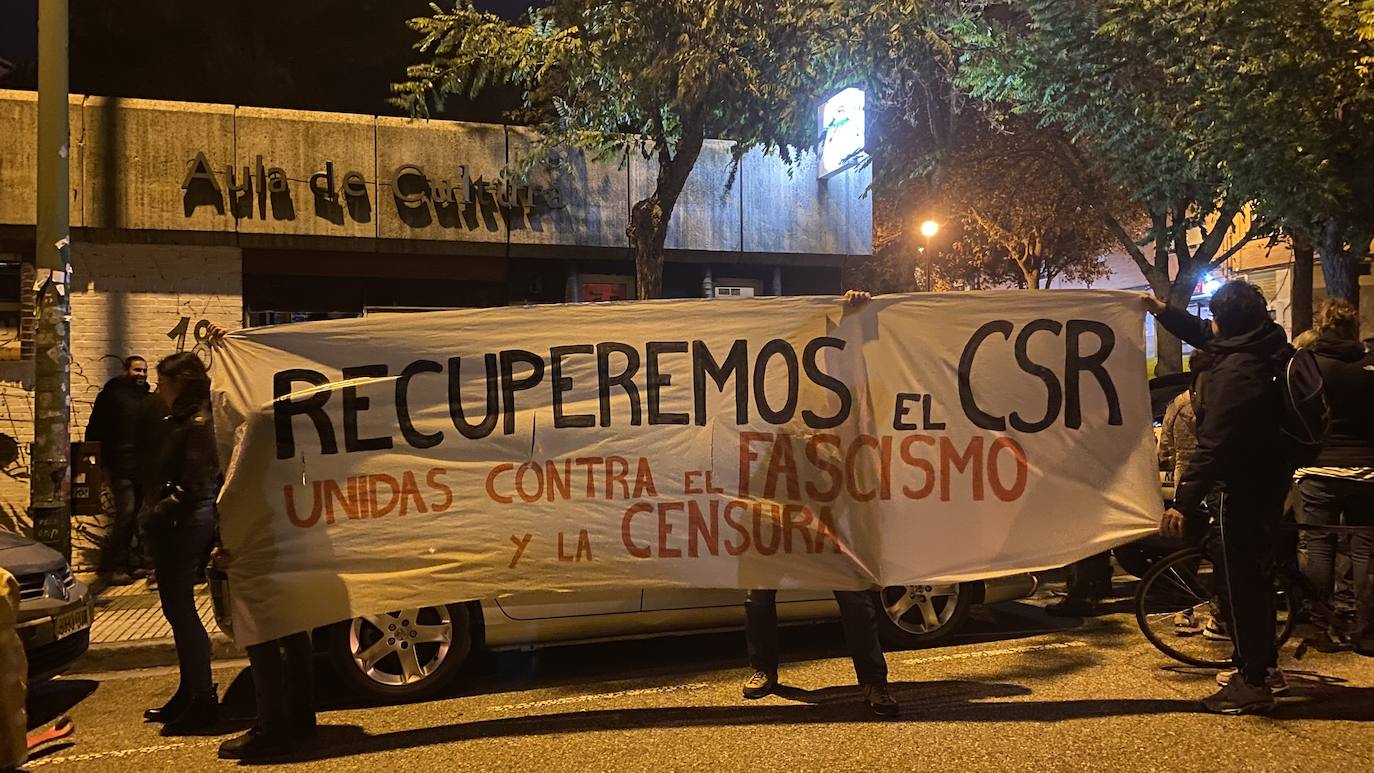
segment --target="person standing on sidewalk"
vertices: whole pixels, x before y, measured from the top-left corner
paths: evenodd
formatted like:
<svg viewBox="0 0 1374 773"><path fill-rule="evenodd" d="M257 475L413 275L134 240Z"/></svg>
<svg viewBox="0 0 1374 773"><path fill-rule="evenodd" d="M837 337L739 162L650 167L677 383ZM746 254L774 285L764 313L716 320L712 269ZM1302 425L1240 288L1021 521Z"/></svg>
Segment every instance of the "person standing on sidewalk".
<svg viewBox="0 0 1374 773"><path fill-rule="evenodd" d="M166 407L167 440L162 448L157 469L162 491L157 501L141 513L143 531L152 546L162 610L173 631L180 671L180 686L166 704L145 714L148 719L165 722L162 735L181 735L203 731L218 722L218 702L211 675L211 653L209 637L196 608L194 589L197 566L207 559L215 531L215 505L219 472L217 448L209 409L210 381L205 365L195 353L185 352L165 357L157 366L158 381L156 395Z"/></svg>
<svg viewBox="0 0 1374 773"><path fill-rule="evenodd" d="M1374 527L1374 354L1366 353L1359 339L1360 319L1358 310L1343 300L1328 300L1319 311L1318 337L1311 347L1320 369L1331 414L1331 426L1320 453L1310 466L1298 469L1300 504L1298 523L1317 526ZM1335 643L1367 651L1374 648L1374 586L1370 573L1374 565L1374 534L1357 532L1350 535L1350 558L1353 571L1354 607L1335 610L1335 619L1313 622L1325 625ZM1299 531L1299 559L1302 572L1317 590L1330 600L1333 596L1338 535Z"/></svg>
<svg viewBox="0 0 1374 773"><path fill-rule="evenodd" d="M1284 453L1280 424L1285 408L1277 376L1294 353L1283 330L1269 318L1266 300L1257 287L1241 281L1230 281L1217 290L1210 302L1212 320L1204 320L1146 294L1140 296L1143 307L1155 315L1169 332L1215 357L1213 366L1200 377L1196 386L1197 446L1183 474L1174 505L1163 514L1160 530L1166 536L1183 537L1189 522L1205 518L1203 499L1217 486L1221 491L1221 580L1228 592L1221 594L1234 645L1233 662L1237 669L1216 694L1202 701L1205 710L1229 715L1272 711L1275 703L1269 680L1278 674L1273 587L1274 540L1293 470Z"/></svg>
<svg viewBox="0 0 1374 773"><path fill-rule="evenodd" d="M303 632L246 647L253 681L258 718L253 727L246 732L221 744L217 755L223 759L254 760L277 756L294 751L312 740L316 734L316 714L313 694L312 645L309 633ZM221 325L211 324L206 340L212 349L222 346L224 337L231 331ZM221 552L215 560L226 560L231 557Z"/></svg>
<svg viewBox="0 0 1374 773"><path fill-rule="evenodd" d="M108 381L96 397L84 439L101 443L101 460L114 499L115 513L101 556L101 570L110 585L120 586L130 584L135 569L132 543L137 527L137 515L143 504L144 493L139 476L139 446L142 439L141 424L146 414L149 401L148 366L144 358L134 355L123 360L124 373Z"/></svg>

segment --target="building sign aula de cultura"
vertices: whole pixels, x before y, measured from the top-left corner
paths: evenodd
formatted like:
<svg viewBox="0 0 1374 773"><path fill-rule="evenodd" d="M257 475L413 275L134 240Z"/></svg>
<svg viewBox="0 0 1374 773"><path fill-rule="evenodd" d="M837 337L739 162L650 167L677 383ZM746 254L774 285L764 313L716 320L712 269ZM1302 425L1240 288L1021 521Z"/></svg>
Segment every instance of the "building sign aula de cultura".
<svg viewBox="0 0 1374 773"><path fill-rule="evenodd" d="M557 186L517 182L502 172L495 180L473 175L467 165L457 165L450 175L432 174L417 164L403 163L390 173L391 193L399 212L432 209L436 215L455 210L519 210L525 215L565 208L567 202ZM262 155L256 156L254 165L237 169L231 164L216 170L203 151L187 162L187 170L181 186L187 217L201 206L212 206L223 213L227 194L229 209L236 219L252 218L255 200L260 218L266 219L270 210L275 219L295 219L295 206L291 200L293 180L282 166L266 166ZM332 204L350 214L356 221L365 222L371 218L368 184L362 173L353 169L339 174L333 161L326 160L323 169L312 174L305 185L318 202Z"/></svg>

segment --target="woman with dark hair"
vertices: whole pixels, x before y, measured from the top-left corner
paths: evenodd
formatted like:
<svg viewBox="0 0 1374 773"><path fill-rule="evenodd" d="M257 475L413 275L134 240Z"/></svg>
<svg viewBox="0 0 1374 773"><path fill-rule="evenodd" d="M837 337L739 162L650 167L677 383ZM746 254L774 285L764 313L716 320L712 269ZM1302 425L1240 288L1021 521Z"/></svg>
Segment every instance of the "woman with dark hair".
<svg viewBox="0 0 1374 773"><path fill-rule="evenodd" d="M165 723L162 735L179 735L197 732L214 725L218 718L218 702L211 676L211 652L209 638L195 606L194 589L197 567L206 560L215 531L215 502L219 469L209 403L210 381L206 367L197 354L186 352L168 356L158 363L156 396L164 407L166 437L156 466L161 495L141 516L143 531L152 549L162 610L173 630L180 672L179 688L164 706L147 711L144 718Z"/></svg>
<svg viewBox="0 0 1374 773"><path fill-rule="evenodd" d="M1311 525L1374 526L1374 356L1365 352L1360 340L1360 319L1358 311L1346 301L1335 299L1323 303L1318 316L1318 337L1311 347L1323 375L1325 392L1331 411L1331 425L1321 452L1311 466L1297 470L1302 505L1297 516L1300 523ZM1350 536L1350 555L1354 576L1354 599L1335 597L1336 619L1312 621L1327 628L1333 641L1365 650L1374 649L1374 585L1370 573L1374 565L1374 535L1357 533ZM1299 560L1303 573L1320 592L1332 595L1338 535L1303 531L1299 536Z"/></svg>

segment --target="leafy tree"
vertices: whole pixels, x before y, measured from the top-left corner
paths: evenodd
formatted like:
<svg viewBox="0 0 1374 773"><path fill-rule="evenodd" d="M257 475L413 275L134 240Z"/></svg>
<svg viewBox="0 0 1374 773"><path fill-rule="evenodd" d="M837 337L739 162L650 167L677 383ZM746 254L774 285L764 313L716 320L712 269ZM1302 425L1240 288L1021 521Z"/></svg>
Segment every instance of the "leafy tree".
<svg viewBox="0 0 1374 773"><path fill-rule="evenodd" d="M518 118L532 123L542 135L535 153L569 145L584 149L595 159L625 159L633 151L658 164L654 192L633 205L627 234L634 251L639 298L652 298L660 294L665 237L674 209L708 134L732 139L735 162L754 148L791 160L795 148L808 149L816 145L816 108L820 98L839 84L837 30L843 29L843 9L833 0L644 0L634 3L611 0L554 0L547 7L533 9L521 24L476 10L470 0L459 0L451 11L432 6L433 16L411 20L429 61L408 69L409 81L396 85L397 101L419 116L451 94L477 95L494 84L512 83L524 90L524 108Z"/></svg>
<svg viewBox="0 0 1374 773"><path fill-rule="evenodd" d="M978 143L964 147L952 160L943 191L951 211L962 225L962 237L954 244L954 253L964 252L984 269L979 285L1010 285L1033 289L1047 289L1058 279L1089 283L1107 275L1103 257L1113 243L1113 236L1082 192L1064 172L1058 158L1057 137L1023 123L1000 130L984 129ZM1113 208L1118 212L1129 211L1124 203Z"/></svg>
<svg viewBox="0 0 1374 773"><path fill-rule="evenodd" d="M988 255L976 256L967 248L957 215L951 210L945 184L953 175L957 157L986 131L986 121L955 81L960 60L980 21L985 3L962 0L904 0L875 4L851 0L845 52L855 71L864 73L868 124L871 129L867 149L873 165L873 259L850 269L849 284L884 292L930 288L943 290L1016 284L1015 268ZM918 224L929 217L941 223L941 231L931 243L933 255L925 255L926 240L917 231Z"/></svg>
<svg viewBox="0 0 1374 773"><path fill-rule="evenodd" d="M1117 23L1130 10L1133 0L1025 0L1010 5L1019 15L990 23L973 37L960 78L976 97L1063 132L1058 154L1063 170L1137 266L1158 298L1185 305L1202 276L1226 261L1248 242L1269 233L1273 224L1262 218L1240 218L1251 198L1234 186L1229 169L1203 153L1210 141L1187 70L1179 71L1160 50L1166 34L1169 47L1186 48L1193 43L1188 29L1179 29L1168 15L1155 20L1157 28L1146 35L1136 25ZM1158 374L1182 371L1181 343L1160 329ZM1132 215L1144 211L1144 228L1132 227ZM1127 191L1125 204L1113 191Z"/></svg>
<svg viewBox="0 0 1374 773"><path fill-rule="evenodd" d="M1129 3L1119 0L1113 12L1112 33L1144 41L1170 71L1179 73L1196 106L1195 120L1207 127L1199 154L1227 171L1231 187L1254 201L1257 216L1283 226L1293 240L1298 271L1307 279L1310 306L1311 247L1320 258L1328 295L1359 304L1358 269L1374 238L1374 82L1366 63L1374 60L1374 42L1360 34L1360 21L1369 21L1370 5L1328 0L1150 0ZM1159 18L1169 18L1169 33L1186 35L1191 44L1182 48L1162 34Z"/></svg>

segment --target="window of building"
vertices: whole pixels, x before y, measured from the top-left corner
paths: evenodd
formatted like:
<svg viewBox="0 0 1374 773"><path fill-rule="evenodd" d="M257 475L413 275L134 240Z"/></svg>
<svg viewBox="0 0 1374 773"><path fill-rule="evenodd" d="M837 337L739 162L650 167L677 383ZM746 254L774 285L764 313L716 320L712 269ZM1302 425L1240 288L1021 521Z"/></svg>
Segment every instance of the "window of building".
<svg viewBox="0 0 1374 773"><path fill-rule="evenodd" d="M355 318L363 315L361 313L348 311L342 312L312 312L269 310L250 310L245 315L246 327L258 327L299 322L335 319Z"/></svg>
<svg viewBox="0 0 1374 773"><path fill-rule="evenodd" d="M865 137L865 93L860 89L851 87L844 89L827 100L819 109L819 130L823 137L819 156L818 177L823 179L857 165L862 159Z"/></svg>
<svg viewBox="0 0 1374 773"><path fill-rule="evenodd" d="M597 302L631 300L636 297L635 279L631 276L617 275L584 274L577 277L577 301L588 302Z"/></svg>
<svg viewBox="0 0 1374 773"><path fill-rule="evenodd" d="M24 313L22 300L24 296L23 280L24 276L23 265L19 256L11 254L0 254L0 361L20 361L23 357L23 341Z"/></svg>

